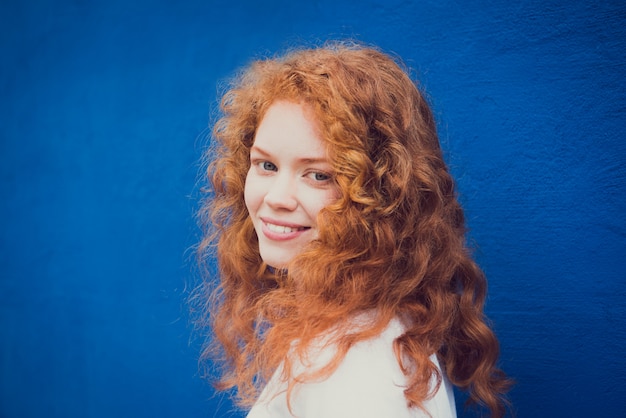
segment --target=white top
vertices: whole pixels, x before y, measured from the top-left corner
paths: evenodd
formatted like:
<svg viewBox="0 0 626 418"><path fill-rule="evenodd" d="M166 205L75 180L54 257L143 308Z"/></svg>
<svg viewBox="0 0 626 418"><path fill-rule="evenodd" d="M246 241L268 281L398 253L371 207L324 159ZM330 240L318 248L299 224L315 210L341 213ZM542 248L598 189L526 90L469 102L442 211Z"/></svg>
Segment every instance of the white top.
<svg viewBox="0 0 626 418"><path fill-rule="evenodd" d="M431 416L433 418L457 418L452 388L446 376L442 373L443 381L435 395L423 403L428 414L416 407L409 408L403 392L406 386L407 377L401 371L393 349L393 341L405 331L400 321L396 319L376 338L358 342L350 348L340 365L328 378L296 385L291 396L292 416L287 405L286 391L287 385L281 378L281 367L277 371L264 389L259 399L246 417L251 418L348 418L352 417L365 418L419 418ZM299 362L292 367L295 373L307 370L316 370L326 364L335 352L332 346L321 346L313 355L309 355L305 363ZM436 355L432 355L430 358L441 371ZM436 385L434 376L431 385Z"/></svg>

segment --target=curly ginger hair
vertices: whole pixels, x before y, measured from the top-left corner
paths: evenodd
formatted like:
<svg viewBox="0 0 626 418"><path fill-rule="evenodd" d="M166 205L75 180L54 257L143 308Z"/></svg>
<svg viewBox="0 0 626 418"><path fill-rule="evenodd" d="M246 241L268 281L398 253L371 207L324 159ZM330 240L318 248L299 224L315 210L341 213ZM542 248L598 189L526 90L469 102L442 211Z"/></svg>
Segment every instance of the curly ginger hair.
<svg viewBox="0 0 626 418"><path fill-rule="evenodd" d="M287 377L292 377L288 353L295 348L297 355L305 355L306 348L315 338L332 328L336 333L337 354L328 366L312 375L298 376L291 383L331 374L353 343L378 335L393 317L401 318L407 329L394 343L394 349L408 380L405 396L409 405L422 406L429 395L429 382L433 375L441 382L437 367L428 358L436 352L449 381L469 392L471 401L487 406L495 417L502 416L505 409L504 395L511 383L497 366L499 345L482 312L487 289L484 276L465 246L464 214L456 198L454 183L444 161L432 113L422 94L399 63L375 48L335 42L320 48L294 51L278 58L255 61L233 81L221 102L221 117L214 127L207 174L212 188L199 213L205 233L198 250L201 261L217 257L220 283L213 289L214 278L208 276L202 296L204 325L210 325L214 339L203 349L202 360L220 356L223 369L217 387L221 389L237 388L240 404L250 406L258 396L260 389L282 362ZM267 266L260 257L257 237L244 202L244 186L256 130L269 106L279 100L305 105L311 112L327 149L340 197L318 214L319 236L282 271ZM377 313L370 326L356 330L344 319L366 311Z"/></svg>

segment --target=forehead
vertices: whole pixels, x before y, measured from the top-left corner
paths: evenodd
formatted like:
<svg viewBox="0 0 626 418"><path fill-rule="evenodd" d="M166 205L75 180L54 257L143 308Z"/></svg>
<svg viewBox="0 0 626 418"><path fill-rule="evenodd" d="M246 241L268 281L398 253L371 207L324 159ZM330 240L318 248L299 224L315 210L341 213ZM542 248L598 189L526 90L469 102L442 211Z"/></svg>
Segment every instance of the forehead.
<svg viewBox="0 0 626 418"><path fill-rule="evenodd" d="M326 145L322 139L318 128L318 124L311 109L305 104L281 100L271 104L262 118L256 132L253 148L264 151L300 153L309 155L313 158L321 158L326 156Z"/></svg>

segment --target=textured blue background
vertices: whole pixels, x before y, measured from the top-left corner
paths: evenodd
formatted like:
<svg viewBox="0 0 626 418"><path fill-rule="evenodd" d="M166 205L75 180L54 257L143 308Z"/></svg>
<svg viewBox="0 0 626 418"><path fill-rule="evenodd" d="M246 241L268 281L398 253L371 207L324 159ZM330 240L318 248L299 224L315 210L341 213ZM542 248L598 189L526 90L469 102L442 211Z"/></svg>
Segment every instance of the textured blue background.
<svg viewBox="0 0 626 418"><path fill-rule="evenodd" d="M322 0L298 3L291 1L34 1L2 0L0 12L0 417L227 417L233 407L199 378L196 361L200 343L190 328L185 301L186 288L194 279L190 248L199 237L192 216L197 200L197 165L216 98L216 84L252 58L306 42L351 36L402 55L430 94L449 163L457 179L477 255L491 282L487 309L502 343L502 366L518 381L511 397L519 417L620 417L626 408L626 197L625 142L626 5L617 1L470 1Z"/></svg>

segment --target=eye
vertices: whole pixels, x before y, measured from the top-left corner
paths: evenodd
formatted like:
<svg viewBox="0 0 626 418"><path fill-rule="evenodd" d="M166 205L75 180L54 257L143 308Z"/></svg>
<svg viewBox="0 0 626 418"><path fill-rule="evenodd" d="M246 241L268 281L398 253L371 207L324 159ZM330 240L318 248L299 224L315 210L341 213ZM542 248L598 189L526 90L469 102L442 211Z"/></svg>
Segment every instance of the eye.
<svg viewBox="0 0 626 418"><path fill-rule="evenodd" d="M316 182L320 182L321 183L330 181L333 177L331 175L325 172L310 172L307 176Z"/></svg>
<svg viewBox="0 0 626 418"><path fill-rule="evenodd" d="M323 181L330 180L331 177L328 174L320 172L316 172L315 174L314 172L314 179L318 181Z"/></svg>
<svg viewBox="0 0 626 418"><path fill-rule="evenodd" d="M268 161L261 161L259 164L259 165L262 170L269 171L277 171L277 169L276 165Z"/></svg>

